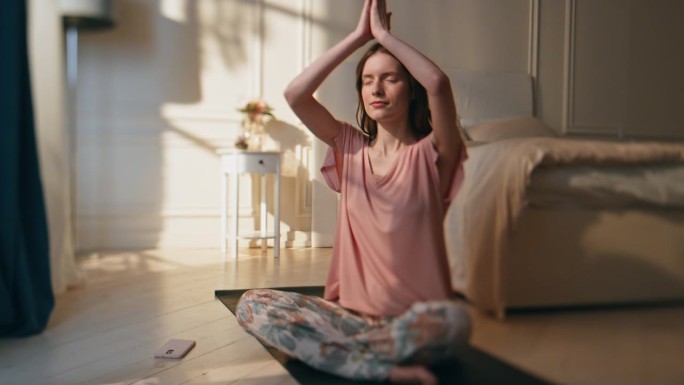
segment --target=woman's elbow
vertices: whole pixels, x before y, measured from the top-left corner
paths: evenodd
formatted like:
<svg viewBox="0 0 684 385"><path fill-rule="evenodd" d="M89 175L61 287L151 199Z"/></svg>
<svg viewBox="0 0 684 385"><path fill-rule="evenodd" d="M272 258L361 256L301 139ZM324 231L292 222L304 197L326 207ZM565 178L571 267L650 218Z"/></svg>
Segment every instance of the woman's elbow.
<svg viewBox="0 0 684 385"><path fill-rule="evenodd" d="M284 97L287 102L291 107L297 103L298 98L298 94L291 86L287 86L283 93Z"/></svg>
<svg viewBox="0 0 684 385"><path fill-rule="evenodd" d="M428 83L425 88L429 94L436 95L442 94L446 92L451 92L451 85L449 77L445 73L441 71L437 71L432 74L430 79Z"/></svg>

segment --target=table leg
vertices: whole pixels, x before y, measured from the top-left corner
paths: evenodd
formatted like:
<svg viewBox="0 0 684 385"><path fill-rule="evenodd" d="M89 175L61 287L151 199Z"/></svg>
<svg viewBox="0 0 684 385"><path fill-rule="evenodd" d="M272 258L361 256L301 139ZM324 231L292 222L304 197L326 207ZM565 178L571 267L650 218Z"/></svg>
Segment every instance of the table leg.
<svg viewBox="0 0 684 385"><path fill-rule="evenodd" d="M266 187L267 175L262 173L260 181L260 192L261 196L260 209L260 236L262 237L261 242L261 248L263 254L267 251L267 238L266 240L267 232L267 200Z"/></svg>
<svg viewBox="0 0 684 385"><path fill-rule="evenodd" d="M221 213L220 244L222 256L225 263L227 249L226 245L227 239L226 240L227 232L227 187L228 179L227 174L222 172L221 175L221 200L220 207Z"/></svg>
<svg viewBox="0 0 684 385"><path fill-rule="evenodd" d="M280 254L280 220L279 216L280 212L280 194L281 170L280 159L276 164L276 171L274 184L275 186L274 198L274 257L278 258Z"/></svg>
<svg viewBox="0 0 684 385"><path fill-rule="evenodd" d="M239 175L236 173L231 173L231 182L232 192L231 201L233 220L231 232L231 250L233 258L238 258L238 227L239 211L238 207L239 185Z"/></svg>

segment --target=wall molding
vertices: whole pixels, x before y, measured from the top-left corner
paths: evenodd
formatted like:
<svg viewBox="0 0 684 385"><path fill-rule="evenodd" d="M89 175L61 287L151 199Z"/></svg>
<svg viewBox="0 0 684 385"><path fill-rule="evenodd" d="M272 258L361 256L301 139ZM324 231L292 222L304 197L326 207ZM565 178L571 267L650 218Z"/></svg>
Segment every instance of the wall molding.
<svg viewBox="0 0 684 385"><path fill-rule="evenodd" d="M540 38L539 34L540 24L540 0L529 0L529 32L528 41L528 74L532 77L533 97L533 114L537 115L538 86L539 67L539 52Z"/></svg>
<svg viewBox="0 0 684 385"><path fill-rule="evenodd" d="M577 4L579 0L565 0L565 21L564 44L564 60L562 105L561 128L563 134L589 135L602 136L614 136L619 127L614 127L587 125L578 125L575 119L575 97L576 77L575 70L577 22Z"/></svg>
<svg viewBox="0 0 684 385"><path fill-rule="evenodd" d="M252 76L251 89L250 95L259 98L263 98L263 86L264 68L265 66L263 57L264 43L264 0L253 0L253 12L252 16L254 21L253 29L253 36L257 37L253 39L251 49L254 64L249 67L253 70Z"/></svg>
<svg viewBox="0 0 684 385"><path fill-rule="evenodd" d="M538 76L539 50L539 37L540 17L540 13L539 9L540 5L540 0L529 0L529 20L528 53L528 74L536 79Z"/></svg>
<svg viewBox="0 0 684 385"><path fill-rule="evenodd" d="M576 16L576 4L575 0L565 0L565 15L564 50L563 88L561 129L563 133L569 133L573 125L572 119L573 111L574 83L574 63Z"/></svg>
<svg viewBox="0 0 684 385"><path fill-rule="evenodd" d="M158 150L157 154L166 154L171 150L195 150L209 152L217 158L216 151L221 148L227 148L232 147L234 135L218 131L211 133L209 129L195 132L182 133L182 130L167 129L159 132L149 132L139 133L129 132L113 134L83 134L78 137L80 147L79 154L85 154L87 149L90 154L93 149L104 152L99 155L105 155L123 151L132 150L153 146ZM237 130L233 133L237 136ZM103 158L98 155L98 159Z"/></svg>
<svg viewBox="0 0 684 385"><path fill-rule="evenodd" d="M312 168L313 152L313 148L310 144L309 146L298 146L296 150L296 157L301 166L298 168L295 185L295 198L296 198L295 211L299 222L308 221L309 234L307 237L307 242L311 237L311 223L313 214L312 199L312 178L310 172ZM299 26L300 40L298 56L299 57L298 70L300 73L309 65L312 60L313 16L313 0L300 0L300 21Z"/></svg>
<svg viewBox="0 0 684 385"><path fill-rule="evenodd" d="M296 151L296 158L301 166L298 167L295 186L295 201L296 215L298 219L308 218L310 220L312 214L311 183L308 171L311 167L312 150L311 146L297 146Z"/></svg>
<svg viewBox="0 0 684 385"><path fill-rule="evenodd" d="M298 53L299 61L299 72L303 71L311 61L312 53L313 18L312 16L313 10L313 0L300 0L301 13L300 14L300 31L299 29L300 36L299 55Z"/></svg>
<svg viewBox="0 0 684 385"><path fill-rule="evenodd" d="M160 208L157 210L137 210L134 205L120 205L103 208L94 209L86 207L81 209L78 217L94 221L98 220L105 221L107 220L102 218L128 219L133 220L160 218L220 218L220 209L217 202L217 207L205 208L198 208L194 207L184 208ZM238 208L239 216L247 218L255 215L258 213L251 204L241 203ZM233 215L230 211L228 214Z"/></svg>

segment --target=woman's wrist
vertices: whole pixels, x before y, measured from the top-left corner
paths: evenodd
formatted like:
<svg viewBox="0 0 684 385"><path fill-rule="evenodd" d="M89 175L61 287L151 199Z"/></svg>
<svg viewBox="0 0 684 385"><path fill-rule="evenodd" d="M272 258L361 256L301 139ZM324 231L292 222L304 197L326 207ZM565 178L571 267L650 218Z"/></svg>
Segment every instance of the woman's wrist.
<svg viewBox="0 0 684 385"><path fill-rule="evenodd" d="M387 30L381 30L381 31L374 33L373 38L379 43L384 46L386 41L391 35L391 33Z"/></svg>
<svg viewBox="0 0 684 385"><path fill-rule="evenodd" d="M373 39L373 36L365 31L356 29L347 36L357 43L361 46Z"/></svg>

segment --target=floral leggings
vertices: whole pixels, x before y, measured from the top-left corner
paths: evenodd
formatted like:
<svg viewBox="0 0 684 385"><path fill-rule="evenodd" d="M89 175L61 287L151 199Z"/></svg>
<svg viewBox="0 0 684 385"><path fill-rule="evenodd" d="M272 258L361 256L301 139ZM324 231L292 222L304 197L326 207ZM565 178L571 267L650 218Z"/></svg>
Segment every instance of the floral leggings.
<svg viewBox="0 0 684 385"><path fill-rule="evenodd" d="M470 320L464 309L453 301L437 301L416 303L403 314L395 317L374 317L362 315L344 308L335 303L318 297L267 289L258 289L245 292L237 305L236 313L238 321L245 330L263 342L317 369L348 378L360 380L387 380L392 367L402 364L433 364L454 355L456 348L467 343L470 335Z"/></svg>

